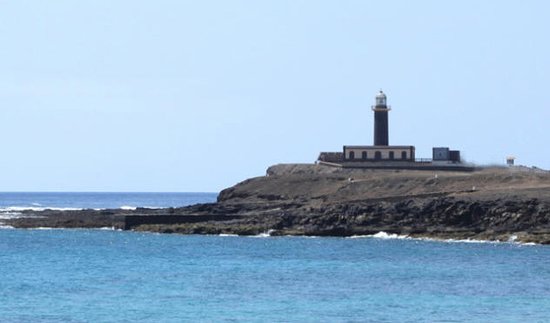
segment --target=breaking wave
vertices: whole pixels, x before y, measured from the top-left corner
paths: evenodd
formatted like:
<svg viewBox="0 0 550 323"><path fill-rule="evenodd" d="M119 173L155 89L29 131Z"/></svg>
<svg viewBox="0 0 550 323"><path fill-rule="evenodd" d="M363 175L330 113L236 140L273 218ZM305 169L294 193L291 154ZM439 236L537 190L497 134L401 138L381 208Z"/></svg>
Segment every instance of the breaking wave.
<svg viewBox="0 0 550 323"><path fill-rule="evenodd" d="M218 236L223 237L237 237L240 235L234 234L227 234L221 233L223 234L219 234Z"/></svg>
<svg viewBox="0 0 550 323"><path fill-rule="evenodd" d="M384 232L385 231L381 231L377 233L370 235L359 235L347 237L351 239L365 238L388 239L408 240L425 241L435 242L456 243L465 243L488 244L498 244L505 243L523 245L538 245L535 243L525 243L517 241L518 236L513 235L506 241L483 240L475 239L443 239L423 237L411 237L407 235L401 235Z"/></svg>
<svg viewBox="0 0 550 323"><path fill-rule="evenodd" d="M379 233L368 235L356 235L348 237L348 238L353 239L370 238L385 239L414 239L406 235L401 235L384 232L384 231L377 232Z"/></svg>
<svg viewBox="0 0 550 323"><path fill-rule="evenodd" d="M48 210L55 211L73 211L90 210L94 210L99 211L109 209L115 209L117 208L88 208L66 207L58 207L38 206L32 205L34 206L12 206L0 208L0 214L12 214L19 213L27 211L35 212L39 212ZM124 205L117 209L123 210L135 210L139 207ZM139 208L154 209L161 209L166 207L149 207L145 206Z"/></svg>
<svg viewBox="0 0 550 323"><path fill-rule="evenodd" d="M5 213L13 212L34 211L36 212L48 210L59 211L74 211L83 210L83 208L60 207L55 207L33 206L10 206L8 207L0 208L0 212Z"/></svg>
<svg viewBox="0 0 550 323"><path fill-rule="evenodd" d="M261 238L271 237L271 234L276 231L272 229L269 229L268 231L261 233L257 235L256 235L250 237Z"/></svg>

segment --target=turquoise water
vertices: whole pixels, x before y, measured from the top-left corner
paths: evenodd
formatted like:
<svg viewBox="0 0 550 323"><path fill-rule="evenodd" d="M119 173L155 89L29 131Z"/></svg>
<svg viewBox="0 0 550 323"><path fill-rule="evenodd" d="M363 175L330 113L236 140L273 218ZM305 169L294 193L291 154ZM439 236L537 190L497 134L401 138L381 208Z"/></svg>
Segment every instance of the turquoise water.
<svg viewBox="0 0 550 323"><path fill-rule="evenodd" d="M108 321L175 322L188 321L338 321L415 322L419 321L542 322L550 318L550 248L543 246L525 246L513 244L467 243L452 243L411 240L363 238L234 237L169 235L95 230L0 230L0 322L85 322Z"/></svg>
<svg viewBox="0 0 550 323"><path fill-rule="evenodd" d="M548 322L550 317L550 247L512 244L441 242L397 239L363 238L237 237L167 235L103 230L30 230L0 229L0 322L134 322L233 321L416 322L420 321L457 322ZM217 194L207 193L0 193L0 219L19 216L17 210L28 208L100 208L152 206L166 207L214 201Z"/></svg>

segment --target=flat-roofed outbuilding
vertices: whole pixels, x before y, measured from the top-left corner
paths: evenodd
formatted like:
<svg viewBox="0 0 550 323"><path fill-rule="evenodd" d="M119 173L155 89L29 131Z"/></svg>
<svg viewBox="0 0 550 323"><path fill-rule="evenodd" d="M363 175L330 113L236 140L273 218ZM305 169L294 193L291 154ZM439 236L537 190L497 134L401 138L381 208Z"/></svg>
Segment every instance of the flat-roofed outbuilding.
<svg viewBox="0 0 550 323"><path fill-rule="evenodd" d="M344 161L415 161L415 146L344 146L343 149Z"/></svg>

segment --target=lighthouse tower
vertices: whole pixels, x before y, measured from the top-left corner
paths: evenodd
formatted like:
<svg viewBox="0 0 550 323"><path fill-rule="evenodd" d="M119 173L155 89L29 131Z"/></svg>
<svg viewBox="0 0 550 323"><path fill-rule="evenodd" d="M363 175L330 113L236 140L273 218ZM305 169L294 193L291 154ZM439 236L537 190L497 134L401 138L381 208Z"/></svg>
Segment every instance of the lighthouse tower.
<svg viewBox="0 0 550 323"><path fill-rule="evenodd" d="M388 146L389 144L388 112L391 110L387 105L387 98L381 89L379 93L376 97L376 105L371 108L374 112L374 146Z"/></svg>
<svg viewBox="0 0 550 323"><path fill-rule="evenodd" d="M375 98L375 103L372 107L374 114L374 145L369 146L359 145L344 145L341 160L345 163L361 163L361 167L378 167L375 163L382 162L381 167L386 167L388 163L399 162L415 162L415 146L393 145L389 146L389 139L388 114L391 109L387 104L387 97L381 90ZM334 157L332 160L338 159ZM328 156L327 154L322 156Z"/></svg>

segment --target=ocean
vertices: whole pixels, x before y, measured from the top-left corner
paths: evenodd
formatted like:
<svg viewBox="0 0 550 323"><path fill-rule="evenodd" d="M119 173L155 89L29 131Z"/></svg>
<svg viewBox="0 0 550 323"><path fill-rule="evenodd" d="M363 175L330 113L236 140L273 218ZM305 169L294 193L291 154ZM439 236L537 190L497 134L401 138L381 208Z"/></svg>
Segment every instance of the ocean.
<svg viewBox="0 0 550 323"><path fill-rule="evenodd" d="M548 322L550 318L550 246L510 243L418 240L381 233L373 236L346 238L294 237L270 237L264 234L256 237L173 235L105 230L22 229L0 229L0 322L217 322L221 321L346 322ZM97 208L152 206L165 207L215 200L215 194L201 193L127 193L102 193L93 198L87 193L24 193L6 193L1 195L4 212L16 213L14 207Z"/></svg>
<svg viewBox="0 0 550 323"><path fill-rule="evenodd" d="M149 208L161 208L174 207L200 203L208 203L216 201L217 193L136 193L132 192L128 193L122 192L113 193L103 192L80 192L76 193L68 192L0 192L0 212L12 212L26 209L41 210L48 208L53 209L106 209L146 207Z"/></svg>

